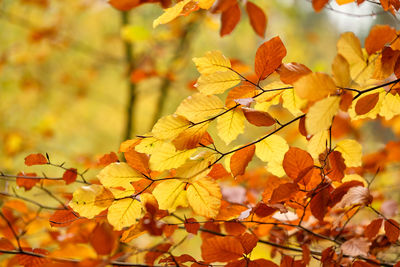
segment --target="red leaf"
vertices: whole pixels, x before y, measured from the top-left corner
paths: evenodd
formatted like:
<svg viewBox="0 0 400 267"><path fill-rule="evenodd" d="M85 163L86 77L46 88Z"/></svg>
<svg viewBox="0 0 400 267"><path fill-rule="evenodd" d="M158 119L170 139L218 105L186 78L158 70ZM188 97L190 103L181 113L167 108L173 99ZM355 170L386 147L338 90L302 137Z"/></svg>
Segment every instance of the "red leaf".
<svg viewBox="0 0 400 267"><path fill-rule="evenodd" d="M258 217L263 218L271 215L275 213L276 211L277 210L269 206L264 203L260 202L254 209L254 212Z"/></svg>
<svg viewBox="0 0 400 267"><path fill-rule="evenodd" d="M267 18L265 14L262 9L255 4L251 2L248 1L246 4L246 10L248 14L250 21L250 23L256 34L263 38L264 39L267 22Z"/></svg>
<svg viewBox="0 0 400 267"><path fill-rule="evenodd" d="M244 252L245 254L249 254L254 248L257 245L258 239L256 236L248 233L243 233L243 234L237 237L242 245L244 250Z"/></svg>
<svg viewBox="0 0 400 267"><path fill-rule="evenodd" d="M277 69L281 64L283 59L286 55L286 49L280 38L277 36L262 44L258 49L256 53L255 60L255 70L257 77L258 75L259 80L263 80Z"/></svg>
<svg viewBox="0 0 400 267"><path fill-rule="evenodd" d="M17 256L18 262L19 264L24 266L25 267L40 267L49 262L51 261L45 257L39 257L23 254L18 254ZM48 251L44 249L36 248L35 249L29 248L23 248L23 250L28 252L32 252L36 254L47 255Z"/></svg>
<svg viewBox="0 0 400 267"><path fill-rule="evenodd" d="M102 224L97 224L96 226L90 235L89 240L90 243L97 253L99 255L108 255L112 252L114 248L116 243L115 242L116 240L111 226L107 223L100 223Z"/></svg>
<svg viewBox="0 0 400 267"><path fill-rule="evenodd" d="M221 24L220 35L221 37L225 35L230 34L234 29L240 20L241 14L240 8L238 4L236 2L236 4L230 7L222 13L221 18Z"/></svg>
<svg viewBox="0 0 400 267"><path fill-rule="evenodd" d="M271 126L275 124L276 122L274 118L268 113L266 112L253 109L249 108L242 108L242 110L248 122L256 126Z"/></svg>
<svg viewBox="0 0 400 267"><path fill-rule="evenodd" d="M363 115L367 113L373 109L376 105L378 103L379 97L379 93L375 93L363 97L357 101L355 108L356 113L359 115Z"/></svg>
<svg viewBox="0 0 400 267"><path fill-rule="evenodd" d="M0 250L14 250L15 248L13 244L7 239L3 237L0 237ZM0 255L2 254L1 252Z"/></svg>
<svg viewBox="0 0 400 267"><path fill-rule="evenodd" d="M241 223L237 221L228 221L224 222L225 231L230 235L237 236L243 234L246 230L247 228Z"/></svg>
<svg viewBox="0 0 400 267"><path fill-rule="evenodd" d="M153 250L154 251L150 251L145 254L145 263L152 266L157 258L170 250L171 244L167 243L163 243L161 244L156 246Z"/></svg>
<svg viewBox="0 0 400 267"><path fill-rule="evenodd" d="M25 165L29 166L36 165L40 165L47 164L48 162L46 158L43 154L38 153L36 154L31 154L26 157L25 158Z"/></svg>
<svg viewBox="0 0 400 267"><path fill-rule="evenodd" d="M373 220L369 225L368 225L364 231L364 235L369 239L371 239L375 237L378 233L381 227L383 219L381 218Z"/></svg>
<svg viewBox="0 0 400 267"><path fill-rule="evenodd" d="M191 234L197 235L198 230L200 229L200 225L197 221L197 220L193 218L188 218L190 219L186 219L184 224L185 228L188 233L193 233Z"/></svg>
<svg viewBox="0 0 400 267"><path fill-rule="evenodd" d="M223 165L219 163L214 165L213 166L211 170L208 175L214 179L218 179L223 178L230 176L230 175L223 166Z"/></svg>
<svg viewBox="0 0 400 267"><path fill-rule="evenodd" d="M77 176L77 169L73 168L69 168L71 169L66 170L63 175L63 179L66 183L67 185L72 183L76 180Z"/></svg>
<svg viewBox="0 0 400 267"><path fill-rule="evenodd" d="M308 265L311 259L311 253L308 245L304 244L301 246L302 250L302 260L305 265Z"/></svg>
<svg viewBox="0 0 400 267"><path fill-rule="evenodd" d="M68 209L61 210L57 210L55 213L50 216L49 221L51 226L56 227L64 227L69 225L73 222L79 219L79 218L78 214L74 212L71 208L68 207Z"/></svg>
<svg viewBox="0 0 400 267"><path fill-rule="evenodd" d="M311 199L310 206L311 211L312 215L320 221L323 221L323 219L328 209L328 205L330 201L330 195L329 188L325 188L319 192Z"/></svg>
<svg viewBox="0 0 400 267"><path fill-rule="evenodd" d="M299 188L296 183L287 183L279 185L273 192L270 201L270 203L275 203L284 201L288 200L293 197L292 196L298 192Z"/></svg>
<svg viewBox="0 0 400 267"><path fill-rule="evenodd" d="M283 63L277 70L280 76L281 81L287 84L292 84L297 81L297 80L303 76L312 72L309 68L302 64L294 62L290 63Z"/></svg>
<svg viewBox="0 0 400 267"><path fill-rule="evenodd" d="M19 173L18 174L16 180L17 185L21 187L24 187L25 190L29 190L33 188L35 185L35 184L40 182L42 180L38 178L34 178L37 176L36 173L27 173L21 172ZM30 177L28 178L23 178L25 177Z"/></svg>
<svg viewBox="0 0 400 267"><path fill-rule="evenodd" d="M305 174L304 172L314 166L314 161L310 154L307 152L301 149L295 147L291 147L286 153L284 157L283 164L282 164L285 171L288 176L295 180L299 177L300 174Z"/></svg>
<svg viewBox="0 0 400 267"><path fill-rule="evenodd" d="M398 239L400 234L399 224L395 221L392 219L388 219L390 220L385 220L384 227L386 235L389 241L389 242L393 243L397 242Z"/></svg>
<svg viewBox="0 0 400 267"><path fill-rule="evenodd" d="M114 162L118 162L119 161L118 157L115 152L110 152L109 154L105 154L99 159L98 164L99 166L103 166L104 167Z"/></svg>
<svg viewBox="0 0 400 267"><path fill-rule="evenodd" d="M330 0L312 0L312 5L315 11L317 12L321 11L324 7L329 1Z"/></svg>
<svg viewBox="0 0 400 267"><path fill-rule="evenodd" d="M368 36L365 40L365 48L369 55L370 55L384 48L385 45L391 43L396 37L396 30L393 28L387 25L375 25L371 30Z"/></svg>
<svg viewBox="0 0 400 267"><path fill-rule="evenodd" d="M230 160L230 165L231 171L234 177L238 176L239 175L243 175L248 164L250 162L254 155L255 151L255 145L251 145L246 147L235 152L232 156Z"/></svg>
<svg viewBox="0 0 400 267"><path fill-rule="evenodd" d="M257 260L250 261L248 265L246 266L251 267L277 267L279 266L271 261L264 259L255 259Z"/></svg>
<svg viewBox="0 0 400 267"><path fill-rule="evenodd" d="M203 240L201 247L201 254L203 259L207 262L227 262L235 260L242 257L244 252L244 249L240 242L238 242L236 238L231 236L217 236Z"/></svg>
<svg viewBox="0 0 400 267"><path fill-rule="evenodd" d="M344 172L346 168L346 166L344 162L344 160L340 152L336 151L334 151L330 153L328 157L331 169L330 168L329 173L328 175L331 180L340 182L344 176Z"/></svg>

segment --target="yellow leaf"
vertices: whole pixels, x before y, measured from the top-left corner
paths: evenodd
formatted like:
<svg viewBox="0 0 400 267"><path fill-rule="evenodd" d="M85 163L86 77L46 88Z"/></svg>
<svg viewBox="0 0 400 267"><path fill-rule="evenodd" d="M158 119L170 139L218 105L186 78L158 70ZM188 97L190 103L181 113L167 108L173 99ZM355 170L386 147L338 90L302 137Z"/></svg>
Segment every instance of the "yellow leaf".
<svg viewBox="0 0 400 267"><path fill-rule="evenodd" d="M210 218L214 218L218 215L221 204L221 199L222 197L218 183L210 178L205 177L205 178L200 179L190 185L187 189L187 195L188 201L194 212L199 215Z"/></svg>
<svg viewBox="0 0 400 267"><path fill-rule="evenodd" d="M335 58L332 64L332 71L334 79L337 85L341 87L347 87L351 84L350 69L349 63L347 61L342 55L338 54Z"/></svg>
<svg viewBox="0 0 400 267"><path fill-rule="evenodd" d="M177 115L168 115L159 119L155 125L153 127L152 132L155 138L163 140L170 139L172 139L179 135L181 132L188 128L191 124L187 119L181 116Z"/></svg>
<svg viewBox="0 0 400 267"><path fill-rule="evenodd" d="M184 181L176 179L172 180L169 180L162 182L156 186L152 193L157 200L160 209L169 210L167 211L171 212L175 211L178 206L187 207L188 205L185 188L186 184Z"/></svg>
<svg viewBox="0 0 400 267"><path fill-rule="evenodd" d="M300 110L306 105L307 101L307 100L300 98L295 92L295 90L286 90L280 95L282 96L283 104L282 104L284 108L288 109L290 113L295 116L298 116L304 113Z"/></svg>
<svg viewBox="0 0 400 267"><path fill-rule="evenodd" d="M184 0L182 1L177 3L177 4L170 8L165 9L163 14L159 17L153 21L153 28L154 28L161 24L165 24L171 21L180 15L184 8L186 4L190 2L192 0Z"/></svg>
<svg viewBox="0 0 400 267"><path fill-rule="evenodd" d="M317 101L322 99L331 94L336 93L336 86L333 80L329 75L322 73L311 73L303 76L294 83L294 89L296 94L300 97L307 100L312 101Z"/></svg>
<svg viewBox="0 0 400 267"><path fill-rule="evenodd" d="M92 218L104 210L108 208L108 204L107 206L106 203L111 204L107 201L100 202L102 203L96 203L96 198L102 194L104 189L103 186L94 184L87 186L83 186L79 188L73 193L73 197L69 204L69 206L81 216L91 219ZM96 204L101 204L97 206Z"/></svg>
<svg viewBox="0 0 400 267"><path fill-rule="evenodd" d="M338 111L340 102L340 97L335 96L329 97L321 100L317 102L311 107L306 115L305 124L307 133L313 135L324 130L328 129L332 124L332 120Z"/></svg>
<svg viewBox="0 0 400 267"><path fill-rule="evenodd" d="M228 71L229 68L231 68L231 64L229 60L219 51L208 51L205 56L200 58L193 58L193 60L196 66L198 71L202 74L209 74L217 72L221 72Z"/></svg>
<svg viewBox="0 0 400 267"><path fill-rule="evenodd" d="M354 0L336 0L337 4L340 5L346 4L349 3L354 2Z"/></svg>
<svg viewBox="0 0 400 267"><path fill-rule="evenodd" d="M240 83L241 79L239 75L232 71L227 71L225 72L218 72L210 74L205 75L201 75L197 82L197 89L202 93L207 95L224 93L226 90Z"/></svg>
<svg viewBox="0 0 400 267"><path fill-rule="evenodd" d="M236 137L244 131L244 124L245 118L241 109L236 108L227 112L221 116L217 118L217 128L219 137L228 145L231 142L236 139Z"/></svg>
<svg viewBox="0 0 400 267"><path fill-rule="evenodd" d="M211 7L215 1L216 0L199 0L198 5L199 7L203 9L207 9L211 8Z"/></svg>
<svg viewBox="0 0 400 267"><path fill-rule="evenodd" d="M285 154L289 149L289 147L285 139L278 135L272 135L259 142L256 145L256 149L255 153L262 161L267 162L274 161L274 160L282 162L283 159Z"/></svg>
<svg viewBox="0 0 400 267"><path fill-rule="evenodd" d="M208 118L216 115L220 113L224 110L224 105L222 101L217 96L213 95L206 95L198 93L187 98L181 103L177 109L176 114L180 115L185 117L192 122L197 123L202 121Z"/></svg>
<svg viewBox="0 0 400 267"><path fill-rule="evenodd" d="M110 224L113 225L116 230L121 230L125 227L128 227L136 223L136 219L140 217L142 205L137 199L131 198L124 198L126 199L117 200L112 203L108 210L107 218Z"/></svg>
<svg viewBox="0 0 400 267"><path fill-rule="evenodd" d="M179 167L184 164L187 159L193 154L196 149L177 151L174 146L170 143L164 143L158 147L153 153L150 158L149 162L151 170L162 171L167 170Z"/></svg>
<svg viewBox="0 0 400 267"><path fill-rule="evenodd" d="M122 187L126 189L132 189L131 182L137 181L145 177L132 168L126 163L122 162L118 162L110 164L100 171L100 173L96 176L105 187Z"/></svg>
<svg viewBox="0 0 400 267"><path fill-rule="evenodd" d="M363 96L365 96L379 92L379 99L377 103L374 108L373 108L368 112L364 114L360 115L357 114L355 110L357 103L363 97L358 98L357 101L353 101L348 111L349 116L352 120L356 120L360 119L367 118L375 119L379 112L381 108L383 100L384 100L386 93L384 89L379 89L381 90L374 90L370 92L363 94ZM363 89L363 90L368 89L368 87Z"/></svg>
<svg viewBox="0 0 400 267"><path fill-rule="evenodd" d="M362 147L358 142L354 140L347 139L341 141L337 143L336 147L335 151L336 150L342 153L342 157L344 158L346 166L349 167L357 167L361 166L362 160L361 162L362 154Z"/></svg>
<svg viewBox="0 0 400 267"><path fill-rule="evenodd" d="M191 160L187 162L176 170L176 177L180 177L188 179L195 179L203 177L207 175L211 170L210 165L215 162L217 158L216 154L208 151L203 151L191 158Z"/></svg>
<svg viewBox="0 0 400 267"><path fill-rule="evenodd" d="M147 137L143 139L142 139L140 143L134 147L137 152L148 154L151 154L156 150L164 143L162 140L152 137Z"/></svg>
<svg viewBox="0 0 400 267"><path fill-rule="evenodd" d="M273 161L269 161L267 167L266 166L267 171L274 175L278 177L281 177L287 174L285 172L282 165L282 161L271 160Z"/></svg>
<svg viewBox="0 0 400 267"><path fill-rule="evenodd" d="M319 155L326 150L326 145L328 141L329 135L329 131L325 130L326 131L321 131L317 133L308 141L307 150L314 159L318 158Z"/></svg>
<svg viewBox="0 0 400 267"><path fill-rule="evenodd" d="M368 183L367 182L364 178L357 174L346 174L342 180L341 182L343 183L351 181L359 181L363 183L365 187L368 187Z"/></svg>
<svg viewBox="0 0 400 267"><path fill-rule="evenodd" d="M400 114L400 98L399 94L393 95L389 93L384 97L380 110L379 115L383 116L386 120L390 120L394 116Z"/></svg>

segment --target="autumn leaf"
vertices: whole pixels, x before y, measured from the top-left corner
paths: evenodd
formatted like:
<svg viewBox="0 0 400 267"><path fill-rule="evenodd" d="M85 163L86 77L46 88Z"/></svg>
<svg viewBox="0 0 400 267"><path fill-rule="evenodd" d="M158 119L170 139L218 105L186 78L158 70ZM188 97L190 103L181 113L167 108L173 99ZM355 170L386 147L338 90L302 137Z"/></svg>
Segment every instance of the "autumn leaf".
<svg viewBox="0 0 400 267"><path fill-rule="evenodd" d="M39 153L37 154L31 154L26 157L25 158L25 165L29 166L36 165L40 165L47 164L48 162L48 161L44 155Z"/></svg>
<svg viewBox="0 0 400 267"><path fill-rule="evenodd" d="M225 71L223 72L217 72L210 74L205 74L201 75L197 81L196 86L200 93L208 95L217 94L222 94L228 89L233 87L241 82L240 76L236 73L232 71Z"/></svg>
<svg viewBox="0 0 400 267"><path fill-rule="evenodd" d="M163 171L168 169L177 168L183 165L186 161L195 151L195 149L178 151L175 148L171 143L162 143L158 148L151 156L149 162L151 169L157 171Z"/></svg>
<svg viewBox="0 0 400 267"><path fill-rule="evenodd" d="M343 157L345 161L345 165L348 167L356 167L361 166L362 148L362 147L359 143L354 140L349 139L345 139L337 143L336 146L335 150L341 152L342 156Z"/></svg>
<svg viewBox="0 0 400 267"><path fill-rule="evenodd" d="M296 194L297 193L299 189L296 183L285 183L280 185L273 191L270 201L270 203L275 203L285 201L292 198L294 194Z"/></svg>
<svg viewBox="0 0 400 267"><path fill-rule="evenodd" d="M227 262L235 260L243 256L244 251L243 247L239 241L235 238L230 236L223 237L219 236L214 237L203 240L201 247L201 254L203 259L207 262Z"/></svg>
<svg viewBox="0 0 400 267"><path fill-rule="evenodd" d="M272 73L279 67L282 62L282 60L286 55L286 49L280 38L277 36L262 44L258 49L256 53L255 60L255 70L257 77L258 75L259 80L263 80Z"/></svg>
<svg viewBox="0 0 400 267"><path fill-rule="evenodd" d="M16 184L20 187L22 187L27 191L33 188L36 184L40 182L42 180L39 178L35 178L37 177L36 173L29 173L19 172L16 178Z"/></svg>
<svg viewBox="0 0 400 267"><path fill-rule="evenodd" d="M161 24L165 24L173 20L181 14L181 13L184 9L185 5L192 1L190 0L184 0L180 2L179 2L172 7L165 9L163 14L153 21L153 28L155 28L159 25Z"/></svg>
<svg viewBox="0 0 400 267"><path fill-rule="evenodd" d="M198 71L202 74L209 74L221 71L226 71L231 68L231 64L229 60L219 51L210 51L206 53L204 57L198 58L194 58L192 59L195 64Z"/></svg>
<svg viewBox="0 0 400 267"><path fill-rule="evenodd" d="M267 18L265 14L261 8L255 4L249 1L246 4L246 10L248 14L250 22L250 23L253 29L257 34L258 35L263 38L265 37L265 32L267 24Z"/></svg>
<svg viewBox="0 0 400 267"><path fill-rule="evenodd" d="M99 223L99 225L98 223L91 234L90 233L89 241L92 246L96 251L98 255L109 255L112 251L114 248L116 244L116 239L113 233L112 228L109 224L105 223Z"/></svg>
<svg viewBox="0 0 400 267"><path fill-rule="evenodd" d="M295 147L291 147L286 153L284 157L283 163L283 167L285 171L288 176L295 180L299 177L299 175L304 173L304 171L306 171L314 166L314 161L311 156L310 154L303 150Z"/></svg>
<svg viewBox="0 0 400 267"><path fill-rule="evenodd" d="M316 12L320 12L329 1L330 0L312 0L312 5L314 9Z"/></svg>
<svg viewBox="0 0 400 267"><path fill-rule="evenodd" d="M363 115L367 113L373 109L375 107L379 100L379 93L375 93L363 97L358 100L355 106L355 112L359 115Z"/></svg>
<svg viewBox="0 0 400 267"><path fill-rule="evenodd" d="M127 163L121 162L116 162L118 163L113 163L107 166L103 169L101 171L97 176L101 183L106 187L122 187L126 189L132 189L131 182L134 182L144 178L143 175L131 167Z"/></svg>
<svg viewBox="0 0 400 267"><path fill-rule="evenodd" d="M312 72L309 68L302 64L294 62L290 63L283 63L277 70L280 76L281 81L287 84L292 84L298 80L299 78Z"/></svg>
<svg viewBox="0 0 400 267"><path fill-rule="evenodd" d="M312 215L320 221L324 221L323 220L328 209L328 205L330 201L330 193L328 188L325 188L317 193L311 200L310 203L310 207Z"/></svg>
<svg viewBox="0 0 400 267"><path fill-rule="evenodd" d="M375 25L371 30L369 34L365 40L365 48L368 54L372 54L382 49L386 44L390 44L396 37L396 30L388 25Z"/></svg>
<svg viewBox="0 0 400 267"><path fill-rule="evenodd" d="M370 248L371 243L366 240L366 238L360 237L358 238L353 238L349 240L348 240L341 245L341 250L342 250L344 254L355 257L360 256L368 256L369 246Z"/></svg>
<svg viewBox="0 0 400 267"><path fill-rule="evenodd" d="M181 116L177 115L169 115L163 117L157 121L157 122L153 127L152 132L155 138L163 140L169 139L173 139L178 136L181 132L188 128L191 124L187 119Z"/></svg>
<svg viewBox="0 0 400 267"><path fill-rule="evenodd" d="M117 230L121 230L126 227L130 226L137 223L135 219L138 219L141 214L142 206L140 202L135 198L131 197L132 198L127 198L116 200L112 203L108 209L107 219L112 226Z"/></svg>
<svg viewBox="0 0 400 267"><path fill-rule="evenodd" d="M133 149L131 149L124 153L125 158L129 166L133 168L135 170L142 174L149 176L151 171L149 167L149 158L146 154L137 152Z"/></svg>
<svg viewBox="0 0 400 267"><path fill-rule="evenodd" d="M271 126L275 124L276 122L274 118L268 113L263 111L259 111L254 109L246 108L242 108L243 113L245 116L247 120L247 121L256 126Z"/></svg>
<svg viewBox="0 0 400 267"><path fill-rule="evenodd" d="M190 121L194 123L198 123L207 119L220 113L224 110L224 105L220 98L214 95L206 95L198 93L185 99L179 106L176 111L176 114L180 115L186 118Z"/></svg>
<svg viewBox="0 0 400 267"><path fill-rule="evenodd" d="M341 201L337 204L338 207L343 208L350 206L357 205L361 205L365 206L371 203L372 201L372 197L370 194L369 189L362 186L357 186L355 187L351 187L343 197Z"/></svg>
<svg viewBox="0 0 400 267"><path fill-rule="evenodd" d="M156 186L152 193L157 200L160 209L164 209L170 212L175 211L178 206L187 207L188 203L186 195L185 186L186 184L180 180L174 179L172 180L168 180L162 182Z"/></svg>
<svg viewBox="0 0 400 267"><path fill-rule="evenodd" d="M364 231L364 235L369 239L371 240L372 239L377 235L382 225L383 219L381 218L379 218L372 221L371 222L365 229Z"/></svg>
<svg viewBox="0 0 400 267"><path fill-rule="evenodd" d="M244 129L244 122L245 118L241 109L237 108L229 111L225 113L217 118L217 124L218 136L227 144L231 143L232 141L236 139L239 134L243 133Z"/></svg>
<svg viewBox="0 0 400 267"><path fill-rule="evenodd" d="M335 116L339 109L340 98L335 96L331 96L333 97L328 97L321 100L317 102L311 107L306 115L305 125L306 127L307 133L313 135L317 133L325 130L329 128L332 124L333 117Z"/></svg>
<svg viewBox="0 0 400 267"><path fill-rule="evenodd" d="M240 20L241 13L240 8L238 4L234 5L233 5L223 12L222 11L221 19L221 23L220 36L222 37L232 32Z"/></svg>
<svg viewBox="0 0 400 267"><path fill-rule="evenodd" d="M251 160L252 159L255 152L255 145L252 145L242 148L234 153L230 159L230 168L233 175L235 177L239 175L243 175L248 164Z"/></svg>
<svg viewBox="0 0 400 267"><path fill-rule="evenodd" d="M221 204L221 199L222 197L218 183L216 181L206 177L198 180L189 185L187 189L187 197L189 205L190 205L195 213L202 216L210 218L215 218L218 214Z"/></svg>
<svg viewBox="0 0 400 267"><path fill-rule="evenodd" d="M392 219L385 220L384 227L385 233L389 241L389 242L393 243L397 242L398 239L400 234L400 225L396 221Z"/></svg>
<svg viewBox="0 0 400 267"><path fill-rule="evenodd" d="M67 183L65 184L70 184L74 182L76 180L77 176L77 169L73 168L70 168L66 170L63 175L63 180Z"/></svg>
<svg viewBox="0 0 400 267"><path fill-rule="evenodd" d="M294 84L294 89L297 95L302 98L311 101L317 101L322 99L329 95L333 94L336 90L336 86L332 78L326 74L320 73L310 73L303 76L297 80Z"/></svg>

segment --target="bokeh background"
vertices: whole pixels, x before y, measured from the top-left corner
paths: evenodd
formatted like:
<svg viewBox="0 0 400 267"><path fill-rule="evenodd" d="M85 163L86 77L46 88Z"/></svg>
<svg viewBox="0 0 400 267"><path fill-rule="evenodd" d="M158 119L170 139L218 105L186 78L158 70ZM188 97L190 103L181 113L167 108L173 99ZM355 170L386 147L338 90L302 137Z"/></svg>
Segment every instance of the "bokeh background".
<svg viewBox="0 0 400 267"><path fill-rule="evenodd" d="M155 120L161 115L173 112L182 99L193 92L193 84L198 75L190 58L203 55L208 50L220 50L228 57L252 66L256 49L264 40L254 34L244 11L240 23L233 33L223 38L219 37L219 16L204 12L196 12L186 17L180 17L169 24L152 29L152 21L162 13L162 7L153 4L143 5L124 15L110 6L106 0L0 0L0 171L7 173L13 173L25 169L23 158L30 153L48 153L55 161L82 168L94 166L97 158L103 154L118 150L120 144L127 136L127 111L128 93L133 85L135 92L131 137L150 131ZM389 13L382 13L378 6L367 2L360 7L350 4L339 7L333 3L318 14L314 12L308 0L283 0L271 1L257 0L253 1L264 9L268 17L266 39L279 35L286 45L288 52L285 62L302 62L314 71L322 71L330 73L331 63L336 53L336 42L341 32L352 31L363 41L373 24L387 24L398 27L396 20ZM134 75L128 71L127 46L131 47ZM163 106L158 105L161 94ZM386 138L394 138L389 131ZM166 93L162 94L162 87Z"/></svg>

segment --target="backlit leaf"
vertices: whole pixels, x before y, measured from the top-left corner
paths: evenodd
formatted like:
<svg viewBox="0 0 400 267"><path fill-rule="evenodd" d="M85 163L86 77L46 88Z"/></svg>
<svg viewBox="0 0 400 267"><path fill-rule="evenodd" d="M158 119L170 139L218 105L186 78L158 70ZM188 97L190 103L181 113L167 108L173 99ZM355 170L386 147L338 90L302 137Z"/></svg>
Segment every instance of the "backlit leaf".
<svg viewBox="0 0 400 267"><path fill-rule="evenodd" d="M221 196L220 188L217 182L210 178L205 177L198 180L188 186L187 191L187 197L189 204L192 208L195 213L202 216L209 218L214 218L218 215L221 204Z"/></svg>
<svg viewBox="0 0 400 267"><path fill-rule="evenodd" d="M382 225L383 219L381 218L379 218L374 220L365 228L364 233L364 235L369 239L371 239L375 237L378 233Z"/></svg>
<svg viewBox="0 0 400 267"><path fill-rule="evenodd" d="M185 118L181 116L177 115L169 115L163 117L159 119L155 125L153 127L152 132L155 138L164 140L168 139L172 139L176 137L183 131L189 127L191 125L189 121Z"/></svg>
<svg viewBox="0 0 400 267"><path fill-rule="evenodd" d="M361 166L362 148L360 144L354 140L346 139L337 143L335 151L336 150L340 152L341 152L343 158L344 158L346 166L349 167L356 167Z"/></svg>
<svg viewBox="0 0 400 267"><path fill-rule="evenodd" d="M400 234L400 227L399 223L392 219L385 220L384 227L385 233L389 241L389 242L393 243L397 242L398 239Z"/></svg>
<svg viewBox="0 0 400 267"><path fill-rule="evenodd" d="M283 167L287 175L293 179L297 179L299 175L306 171L314 166L314 161L311 156L310 154L303 150L295 147L291 147L286 153L284 157L283 163Z"/></svg>
<svg viewBox="0 0 400 267"><path fill-rule="evenodd" d="M240 83L241 79L239 75L232 71L226 71L224 72L217 72L210 74L205 75L201 75L197 82L197 89L202 93L207 95L224 93L226 90Z"/></svg>
<svg viewBox="0 0 400 267"><path fill-rule="evenodd" d="M243 133L244 129L244 122L245 118L241 109L239 108L235 108L218 117L217 120L217 124L218 136L227 144L231 143L232 141L236 139L239 134Z"/></svg>
<svg viewBox="0 0 400 267"><path fill-rule="evenodd" d="M267 18L265 14L261 8L255 4L249 1L246 4L246 10L248 14L250 21L250 23L253 29L260 37L264 38L267 24Z"/></svg>
<svg viewBox="0 0 400 267"><path fill-rule="evenodd" d="M328 97L321 100L317 102L311 107L306 115L305 125L306 127L307 133L313 135L317 133L328 129L332 124L332 120L334 116L335 116L339 109L340 97L332 96L334 97Z"/></svg>
<svg viewBox="0 0 400 267"><path fill-rule="evenodd" d="M322 99L331 94L335 93L336 89L336 86L333 80L329 75L322 73L311 73L303 76L294 83L294 89L297 95L302 98L311 101L317 101Z"/></svg>
<svg viewBox="0 0 400 267"><path fill-rule="evenodd" d="M258 75L259 80L263 80L272 73L279 67L282 62L282 60L286 55L286 49L280 38L277 36L262 44L258 49L256 53L255 60L255 70L257 77Z"/></svg>
<svg viewBox="0 0 400 267"><path fill-rule="evenodd" d="M165 9L163 14L153 21L153 28L154 28L161 24L165 24L173 20L180 15L184 8L186 4L187 4L192 1L190 0L184 0L180 2L179 2L172 7L170 8Z"/></svg>
<svg viewBox="0 0 400 267"><path fill-rule="evenodd" d="M275 119L268 113L267 112L259 111L254 109L246 108L242 108L242 110L247 120L247 121L256 126L271 126L276 123Z"/></svg>
<svg viewBox="0 0 400 267"><path fill-rule="evenodd" d="M230 67L231 69L231 64L229 60L219 51L210 51L206 53L204 57L198 58L193 58L193 60L196 66L198 71L202 74L209 74L217 72L222 72L227 71Z"/></svg>
<svg viewBox="0 0 400 267"><path fill-rule="evenodd" d="M156 151L154 151L150 158L150 167L152 170L161 171L173 168L177 168L184 164L189 157L194 153L195 149L187 150L177 151L173 145L169 143L164 143L160 145Z"/></svg>
<svg viewBox="0 0 400 267"><path fill-rule="evenodd" d="M178 206L187 207L188 205L185 188L186 182L185 184L182 180L175 179L171 180L167 180L162 182L156 186L152 193L157 200L160 209L164 209L170 212L175 211Z"/></svg>
<svg viewBox="0 0 400 267"><path fill-rule="evenodd" d="M241 13L240 8L238 4L234 4L236 5L233 5L223 12L222 11L221 20L221 24L220 35L221 37L225 35L230 34L234 29L240 20Z"/></svg>
<svg viewBox="0 0 400 267"><path fill-rule="evenodd" d="M201 254L203 259L207 262L227 262L238 259L243 256L244 250L241 244L235 237L229 236L221 237L223 236L217 236L203 240L201 247Z"/></svg>
<svg viewBox="0 0 400 267"><path fill-rule="evenodd" d="M47 164L48 162L46 158L43 154L38 153L36 154L31 154L26 157L25 158L25 165L29 166L36 165L40 165Z"/></svg>
<svg viewBox="0 0 400 267"><path fill-rule="evenodd" d="M367 113L373 109L375 107L379 100L379 93L372 93L374 94L367 95L363 97L360 98L357 102L355 106L355 111L357 114L358 115L363 115Z"/></svg>
<svg viewBox="0 0 400 267"><path fill-rule="evenodd" d="M206 95L198 93L187 98L181 103L177 109L176 114L180 115L186 118L192 122L197 123L216 115L222 112L224 108L224 105L220 98L214 95Z"/></svg>
<svg viewBox="0 0 400 267"><path fill-rule="evenodd" d="M126 189L131 189L132 187L130 183L137 181L143 178L143 175L131 167L127 163L121 162L116 162L118 163L113 163L105 167L97 176L101 183L106 187L122 187Z"/></svg>
<svg viewBox="0 0 400 267"><path fill-rule="evenodd" d="M378 51L383 49L383 48L386 44L390 44L396 37L396 30L388 25L375 25L371 30L368 36L365 40L365 48L368 53L368 54L372 54Z"/></svg>
<svg viewBox="0 0 400 267"><path fill-rule="evenodd" d="M235 152L230 159L230 168L233 175L235 177L239 175L243 175L248 164L252 159L255 152L255 145L250 145Z"/></svg>
<svg viewBox="0 0 400 267"><path fill-rule="evenodd" d="M136 220L141 214L142 205L137 199L133 198L124 198L126 199L115 200L112 204L108 209L107 219L112 226L117 230L121 230L126 227L136 224Z"/></svg>
<svg viewBox="0 0 400 267"><path fill-rule="evenodd" d="M302 64L294 62L290 63L285 63L281 64L281 65L277 71L279 73L281 81L287 84L292 84L298 80L299 78L312 72L309 68Z"/></svg>

